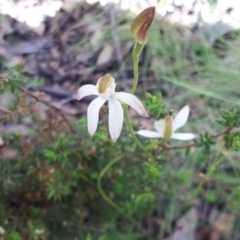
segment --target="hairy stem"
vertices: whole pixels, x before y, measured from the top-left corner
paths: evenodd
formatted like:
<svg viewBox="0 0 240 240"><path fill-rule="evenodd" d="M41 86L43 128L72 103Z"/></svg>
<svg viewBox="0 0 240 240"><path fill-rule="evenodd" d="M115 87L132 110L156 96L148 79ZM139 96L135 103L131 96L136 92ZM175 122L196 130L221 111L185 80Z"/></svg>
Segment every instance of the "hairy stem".
<svg viewBox="0 0 240 240"><path fill-rule="evenodd" d="M147 151L140 141L139 140L136 135L132 127L131 122L129 116L128 110L128 106L126 105L124 105L124 110L125 120L128 128L131 134L131 136L136 144L141 150L145 152Z"/></svg>
<svg viewBox="0 0 240 240"><path fill-rule="evenodd" d="M97 180L97 184L98 190L102 197L106 202L114 208L120 213L122 213L121 207L120 209L106 194L102 188L102 184L101 186L102 180L103 178L106 173L111 167L113 165L124 157L124 155L121 155L119 156L112 161L107 164L101 172Z"/></svg>
<svg viewBox="0 0 240 240"><path fill-rule="evenodd" d="M139 44L141 43L136 42L134 47L133 50L132 54L133 62L134 79L131 91L129 92L132 94L134 94L136 90L138 84L139 72L138 68L139 58L141 53L144 46L144 44Z"/></svg>
<svg viewBox="0 0 240 240"><path fill-rule="evenodd" d="M132 52L133 64L133 69L134 79L133 83L132 88L130 91L131 94L134 94L136 90L138 83L138 75L139 77L138 68L139 58L141 53L144 46L144 44L139 44L141 43L136 42ZM129 116L128 110L128 106L126 105L124 105L124 113L127 126L130 132L132 137L136 144L142 151L146 152L146 151L145 147L144 147L136 136L132 127L131 122Z"/></svg>
<svg viewBox="0 0 240 240"><path fill-rule="evenodd" d="M131 217L124 214L121 208L110 199L104 191L102 187L102 180L107 171L116 163L122 159L123 158L131 154L134 154L131 152L127 152L123 154L122 154L115 158L110 162L106 165L99 175L98 179L97 180L97 187L100 194L105 201L115 209L116 209L118 213L122 215L129 220L135 224L136 224L136 221Z"/></svg>

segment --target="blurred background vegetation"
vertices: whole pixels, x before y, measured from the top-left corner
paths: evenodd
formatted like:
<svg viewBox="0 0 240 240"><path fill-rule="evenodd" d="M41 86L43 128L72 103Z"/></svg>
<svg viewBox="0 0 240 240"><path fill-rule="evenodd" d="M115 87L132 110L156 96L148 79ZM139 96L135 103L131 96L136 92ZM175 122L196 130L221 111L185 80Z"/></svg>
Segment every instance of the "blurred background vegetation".
<svg viewBox="0 0 240 240"><path fill-rule="evenodd" d="M224 130L216 121L220 119L223 109L236 108L238 113L240 102L239 72L240 46L239 24L240 8L238 1L190 1L164 0L156 2L146 1L139 1L107 3L103 1L92 3L84 1L21 1L5 0L0 3L1 16L0 21L0 134L2 141L0 148L0 240L74 240L97 239L104 236L106 240L118 239L127 240L139 239L198 240L236 240L240 239L240 174L239 153L231 152L218 166L211 178L207 179L202 192L196 198L192 199L199 183L206 170L218 153L221 145L221 139L215 140L209 152L198 148L161 153L156 141L152 153L156 161L139 150L130 137L128 130L124 129L117 143L113 143L108 136L107 122L104 116L108 108L102 110L100 124L96 133L91 139L87 132L86 109L92 98L86 98L80 102L75 100L77 90L80 86L88 83L95 84L98 78L109 71L116 80L119 90L129 90L133 79L131 53L134 43L129 31L131 20L144 8L155 4L157 12L155 20L148 34L149 40L143 51L140 62L140 81L136 95L144 101L146 92L156 95L162 93L162 103L176 112L187 103L192 108L189 124L184 128L192 132L215 134ZM153 118L143 121L131 112L135 128L152 128ZM106 166L118 156L118 161L106 170ZM149 140L140 138L144 145L149 144ZM173 145L181 144L173 141Z"/></svg>

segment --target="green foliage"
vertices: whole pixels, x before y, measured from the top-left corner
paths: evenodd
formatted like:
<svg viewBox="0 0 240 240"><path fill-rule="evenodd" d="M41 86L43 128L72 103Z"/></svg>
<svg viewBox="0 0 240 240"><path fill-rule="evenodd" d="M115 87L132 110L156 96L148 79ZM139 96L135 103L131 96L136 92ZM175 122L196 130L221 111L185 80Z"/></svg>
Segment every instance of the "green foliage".
<svg viewBox="0 0 240 240"><path fill-rule="evenodd" d="M135 200L136 208L141 207L143 207L147 205L155 200L155 198L154 194L153 194L149 192L150 193L143 193L135 197Z"/></svg>
<svg viewBox="0 0 240 240"><path fill-rule="evenodd" d="M235 133L228 133L228 134L224 136L224 144L227 149L233 149L235 151L239 151L240 149L240 136L239 132Z"/></svg>
<svg viewBox="0 0 240 240"><path fill-rule="evenodd" d="M14 93L15 93L16 89L20 86L25 82L25 80L18 78L8 78L4 85L4 88L10 88L11 92Z"/></svg>
<svg viewBox="0 0 240 240"><path fill-rule="evenodd" d="M105 236L101 236L98 240L106 240Z"/></svg>
<svg viewBox="0 0 240 240"><path fill-rule="evenodd" d="M215 203L217 200L217 196L214 192L211 192L207 193L206 197L207 201L212 202L210 203Z"/></svg>
<svg viewBox="0 0 240 240"><path fill-rule="evenodd" d="M23 67L23 64L20 63L16 65L9 69L8 74L8 76L6 76L6 81L4 81L4 86L1 88L6 88L6 89L10 88L11 92L14 93L15 93L17 88L25 83L26 83L26 79L24 79L21 75Z"/></svg>
<svg viewBox="0 0 240 240"><path fill-rule="evenodd" d="M23 239L20 234L16 231L12 231L8 234L7 239L8 240L23 240Z"/></svg>
<svg viewBox="0 0 240 240"><path fill-rule="evenodd" d="M180 181L178 182L184 185L187 185L191 180L193 175L193 171L190 169L180 169L176 174L177 181Z"/></svg>
<svg viewBox="0 0 240 240"><path fill-rule="evenodd" d="M92 239L90 234L88 234L86 240L94 240ZM102 236L97 239L99 240L106 240L105 236Z"/></svg>
<svg viewBox="0 0 240 240"><path fill-rule="evenodd" d="M67 147L69 144L69 140L67 139L62 135L60 135L56 142L53 146L48 149L44 150L44 153L47 158L49 161L49 163L53 162L57 162L58 160L61 164L61 167L64 168L68 162L69 150L68 152Z"/></svg>
<svg viewBox="0 0 240 240"><path fill-rule="evenodd" d="M162 98L162 97L161 93L159 93L155 96L154 96L149 93L144 94L146 95L147 101L145 101L145 105L146 105L149 111L154 117L154 118L158 120L158 119L163 118L166 116L165 105L161 104Z"/></svg>
<svg viewBox="0 0 240 240"><path fill-rule="evenodd" d="M201 147L204 148L205 151L209 152L211 148L211 146L216 144L215 140L214 142L212 135L211 137L208 132L203 133L205 134L200 134L199 139L199 144L198 142L197 147Z"/></svg>
<svg viewBox="0 0 240 240"><path fill-rule="evenodd" d="M143 165L145 165L145 172L147 179L151 180L153 182L157 182L159 179L161 175L161 169L162 171L161 165L154 161L154 160L150 160L152 161L147 162Z"/></svg>
<svg viewBox="0 0 240 240"><path fill-rule="evenodd" d="M237 127L239 125L240 119L240 115L235 108L231 108L231 109L224 110L221 117L222 119L216 121L220 124L225 127Z"/></svg>
<svg viewBox="0 0 240 240"><path fill-rule="evenodd" d="M6 231L6 240L32 240L49 239L58 240L73 239L100 240L115 239L132 240L152 237L143 235L141 223L144 218L165 209L165 205L157 206L158 199L166 199L169 204L162 220L164 228L171 229L173 222L179 218L179 213L186 208L178 202L191 203L192 199L191 192L197 199L200 195L203 199L214 204L218 202L224 203L224 208L230 211L238 211L240 194L239 186L239 177L240 173L238 164L240 145L240 136L238 130L232 134L228 129L239 126L240 116L235 108L224 110L218 123L226 129L220 129L220 134L212 135L219 130L209 119L214 119L219 113L219 107L228 107L228 102L235 103L232 95L228 98L221 83L214 84L214 80L225 83L226 79L224 70L225 62L215 66L217 60L212 56L212 50L202 42L183 42L168 24L161 39L158 34L151 34L155 40L153 44L156 61L151 58L151 62L157 63L157 68L153 70L157 83L142 90L142 94L147 90L155 93L146 95L146 104L153 119L165 118L166 113L164 101L177 108L184 103L195 104L205 108L193 108L193 122L187 127L200 133L198 140L188 143L171 142L166 143L157 140L134 138L129 130L124 127L117 143L113 143L109 137L105 117L101 118L97 131L92 138L87 134L87 121L85 117L79 119L63 117L57 109L48 106L44 120L39 117L41 111L36 110L37 103L42 103L36 99L26 102L25 97L32 98L26 93L22 93L18 88L28 81L22 74L23 64L8 69L6 76L0 78L1 88L6 91L10 88L17 100L10 103L8 109L1 109L1 122L4 127L11 124L25 124L31 128L26 136L18 133L12 134L9 130L3 137L5 146L0 146L1 159L0 164L1 171L0 182L2 188L0 192L0 221ZM216 157L223 149L235 151L230 159ZM233 75L227 86L232 82L235 89L239 79ZM139 129L140 124L133 121L131 125L133 132ZM27 83L27 87L41 84L38 79ZM219 65L224 69L216 76ZM201 172L207 173L202 175L203 182L198 177ZM166 94L161 95L160 90L165 90ZM100 187L98 181L102 177ZM199 147L193 152L194 146ZM235 91L235 97L240 94Z"/></svg>
<svg viewBox="0 0 240 240"><path fill-rule="evenodd" d="M92 240L92 239L90 235L89 233L86 239L87 240Z"/></svg>

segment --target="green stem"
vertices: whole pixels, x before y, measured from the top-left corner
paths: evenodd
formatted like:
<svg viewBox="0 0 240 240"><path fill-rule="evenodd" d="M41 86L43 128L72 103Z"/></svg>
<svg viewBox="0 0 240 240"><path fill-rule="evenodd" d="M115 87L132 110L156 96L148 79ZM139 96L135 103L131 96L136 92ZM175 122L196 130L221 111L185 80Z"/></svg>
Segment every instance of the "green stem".
<svg viewBox="0 0 240 240"><path fill-rule="evenodd" d="M144 44L139 44L141 43L136 42L132 52L133 64L133 69L134 79L131 91L129 92L132 94L134 94L136 90L138 83L138 69L139 57L141 53L144 46ZM130 117L129 119L128 106L126 105L124 105L124 113L127 126L130 132L132 137L136 144L142 151L146 152L146 151L145 147L144 147L136 136L131 124Z"/></svg>
<svg viewBox="0 0 240 240"><path fill-rule="evenodd" d="M98 178L97 183L98 190L101 195L106 202L107 202L121 214L122 214L122 210L108 197L102 188L102 179L111 166L118 162L121 159L125 156L129 155L129 152L116 157L113 161L112 161L108 163L105 167L101 172ZM131 94L135 94L136 88L138 84L138 67L139 57L143 48L144 45L137 42L136 43L132 53L134 68L134 79L132 88L130 92ZM145 152L147 151L136 136L132 127L129 116L128 111L128 107L126 104L124 107L124 112L127 125L132 136L135 142L139 147L141 149ZM135 220L127 215L127 218L133 222L135 222Z"/></svg>
<svg viewBox="0 0 240 240"><path fill-rule="evenodd" d="M128 128L130 132L132 137L136 144L141 150L145 152L147 151L140 141L139 140L136 135L132 127L131 122L129 116L128 110L128 106L126 105L124 105L124 110L125 120Z"/></svg>
<svg viewBox="0 0 240 240"><path fill-rule="evenodd" d="M123 158L131 154L134 154L131 152L127 152L123 154L122 154L115 158L110 162L106 165L99 175L98 179L97 180L97 187L100 194L105 201L115 209L116 209L119 214L123 215L128 219L135 224L136 224L136 221L131 217L123 214L123 213L122 209L115 204L107 195L104 191L102 187L102 180L107 171L116 163Z"/></svg>
<svg viewBox="0 0 240 240"><path fill-rule="evenodd" d="M138 84L139 72L138 68L139 58L141 53L144 46L144 44L139 44L141 43L136 42L134 47L133 50L132 54L133 62L134 79L131 91L129 92L132 94L134 94L136 90Z"/></svg>
<svg viewBox="0 0 240 240"><path fill-rule="evenodd" d="M101 195L106 202L107 202L120 213L122 213L122 210L108 197L102 188L101 182L102 184L102 179L111 166L115 164L117 162L123 157L124 157L124 155L120 155L120 156L116 158L112 161L107 164L101 172L97 180L97 184L98 190ZM125 155L127 155L126 153Z"/></svg>
<svg viewBox="0 0 240 240"><path fill-rule="evenodd" d="M207 172L205 176L200 182L198 186L195 195L194 193L194 198L198 196L202 190L202 188L204 184L210 177L214 172L216 168L220 162L224 157L225 155L223 153L219 153L210 165L207 170Z"/></svg>

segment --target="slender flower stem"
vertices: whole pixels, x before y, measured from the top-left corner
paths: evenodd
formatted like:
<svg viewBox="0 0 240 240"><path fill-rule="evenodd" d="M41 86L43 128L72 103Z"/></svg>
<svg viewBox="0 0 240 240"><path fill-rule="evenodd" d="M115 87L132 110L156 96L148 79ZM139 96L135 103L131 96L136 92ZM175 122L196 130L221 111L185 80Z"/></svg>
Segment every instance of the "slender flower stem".
<svg viewBox="0 0 240 240"><path fill-rule="evenodd" d="M139 72L138 68L139 58L141 53L144 46L144 44L139 44L141 43L136 42L132 53L133 63L134 79L132 88L130 92L132 94L134 94L136 90L138 84Z"/></svg>
<svg viewBox="0 0 240 240"><path fill-rule="evenodd" d="M102 187L102 180L107 171L116 163L123 158L131 154L133 154L133 152L127 152L125 153L120 155L115 158L110 162L106 165L99 175L98 179L97 180L97 187L99 192L104 200L115 209L116 209L119 214L123 215L128 219L135 224L136 224L136 221L131 217L124 214L121 208L110 199L104 191Z"/></svg>
<svg viewBox="0 0 240 240"><path fill-rule="evenodd" d="M195 196L198 196L202 190L202 188L204 184L210 177L214 172L217 166L224 157L225 156L222 152L218 154L213 161L209 166L207 170L207 172L200 182L198 186L196 191Z"/></svg>
<svg viewBox="0 0 240 240"><path fill-rule="evenodd" d="M116 158L112 161L107 164L104 168L99 175L98 179L97 180L97 184L98 190L101 195L106 202L107 202L120 213L122 213L121 207L120 209L106 194L102 188L101 182L102 184L102 179L106 173L111 167L113 165L126 155L128 154L123 154L125 155L121 155Z"/></svg>
<svg viewBox="0 0 240 240"><path fill-rule="evenodd" d="M135 93L138 83L138 69L139 57L141 53L144 46L144 44L139 44L141 43L136 42L132 53L133 62L133 66L134 70L133 69L134 79L133 84L130 93L133 94ZM124 113L127 126L130 132L132 137L136 144L141 150L145 152L147 151L136 136L136 135L132 127L131 122L129 116L128 110L128 106L126 105L124 105Z"/></svg>
<svg viewBox="0 0 240 240"><path fill-rule="evenodd" d="M139 42L136 42L132 52L133 64L133 69L134 79L133 83L132 88L130 91L131 94L134 94L136 90L138 83L138 75L139 77L138 69L139 57L141 53L144 46L144 44L140 44ZM136 136L132 127L131 122L129 116L128 110L128 106L126 105L124 105L124 113L127 126L130 132L132 137L136 144L141 150L145 152L147 151Z"/></svg>
<svg viewBox="0 0 240 240"><path fill-rule="evenodd" d="M135 133L132 127L132 126L129 116L128 110L128 106L126 105L124 105L124 113L127 126L131 134L132 138L135 142L138 147L143 151L146 153L148 153L150 158L154 160L155 158L151 152L150 152L148 147L144 147L142 143L140 142Z"/></svg>
<svg viewBox="0 0 240 240"><path fill-rule="evenodd" d="M129 116L128 110L128 106L126 105L124 105L124 113L127 126L130 132L132 137L136 144L141 150L145 152L147 151L140 141L139 140L136 135L132 127L131 122Z"/></svg>
<svg viewBox="0 0 240 240"><path fill-rule="evenodd" d="M210 177L214 172L216 168L220 162L224 157L225 155L223 153L219 153L214 159L212 163L209 166L205 175L201 180L197 187L197 188L192 196L184 205L185 207L190 205L194 199L196 199L202 191L203 186L204 184Z"/></svg>

